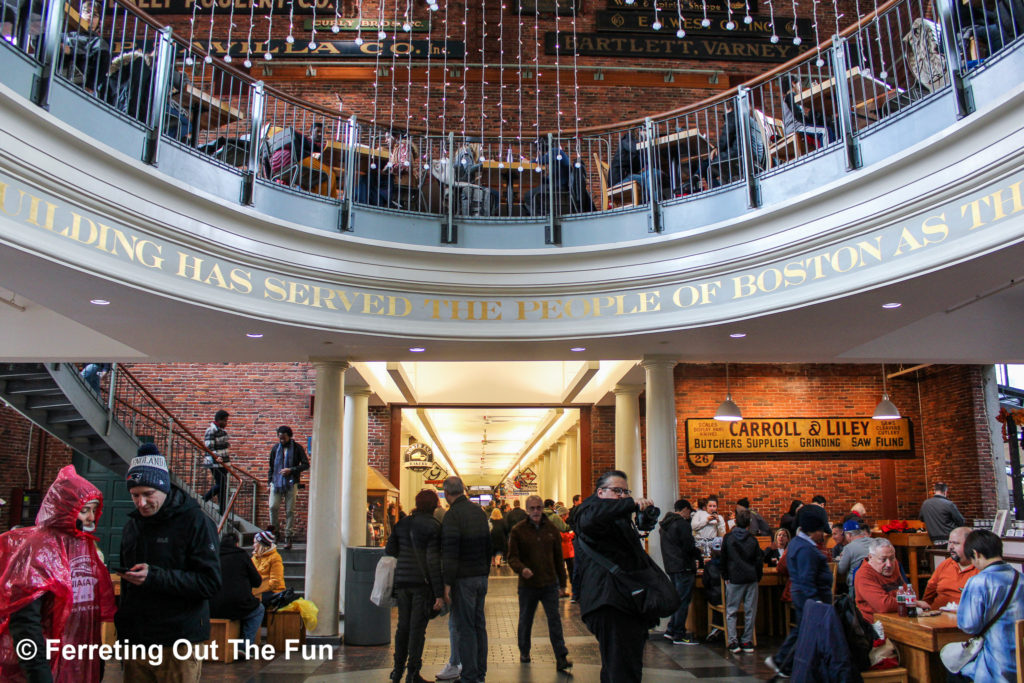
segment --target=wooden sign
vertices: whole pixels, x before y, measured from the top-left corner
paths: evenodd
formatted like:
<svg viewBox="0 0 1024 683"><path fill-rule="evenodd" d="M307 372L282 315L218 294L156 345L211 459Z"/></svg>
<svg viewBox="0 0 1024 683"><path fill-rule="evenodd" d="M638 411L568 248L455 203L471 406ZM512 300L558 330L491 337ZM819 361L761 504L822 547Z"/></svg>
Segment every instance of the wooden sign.
<svg viewBox="0 0 1024 683"><path fill-rule="evenodd" d="M757 0L750 0L746 2L742 0L693 0L635 0L631 4L623 0L607 0L607 10L643 10L654 11L656 1L659 12L704 12L706 7L706 11L717 13L726 13L727 4L731 7L733 13L739 13L740 18L747 12L753 14L757 12Z"/></svg>
<svg viewBox="0 0 1024 683"><path fill-rule="evenodd" d="M333 25L337 25L340 31L369 31L375 33L383 29L388 32L405 33L402 20L396 21L387 18L381 21L376 18L364 18L360 21L357 17L339 17L330 16L315 18L316 31L332 31ZM429 21L422 19L414 19L409 21L411 32L427 32L429 28ZM303 26L307 31L313 29L314 21L312 17L306 17Z"/></svg>
<svg viewBox="0 0 1024 683"><path fill-rule="evenodd" d="M674 35L681 26L691 37L710 36L766 37L773 35L770 18L766 16L753 16L750 24L745 23L743 14L716 14L707 16L712 24L706 28L702 26L703 13L683 13L681 22L677 12L658 13L657 18L663 26L658 32L652 27L656 17L654 12L642 11L638 12L598 11L596 18L596 29L602 32L651 33ZM783 19L776 16L775 33L786 40L798 35L807 42L813 39L813 22L808 19ZM730 19L734 25L733 29L726 28Z"/></svg>
<svg viewBox="0 0 1024 683"><path fill-rule="evenodd" d="M566 16L574 16L579 10L579 4L580 0L516 0L516 8L519 14L536 14Z"/></svg>
<svg viewBox="0 0 1024 683"><path fill-rule="evenodd" d="M715 456L713 453L700 453L688 452L687 459L693 467L703 468L710 467L714 460Z"/></svg>
<svg viewBox="0 0 1024 683"><path fill-rule="evenodd" d="M646 58L738 61L783 63L800 54L803 48L784 40L773 45L768 38L724 38L711 36L695 37L688 34L683 38L678 38L672 33L656 36L642 35L576 34L575 39L571 33L546 32L545 37L546 54L555 54L555 44L560 45L559 52L563 55L574 53L581 56L612 56Z"/></svg>
<svg viewBox="0 0 1024 683"><path fill-rule="evenodd" d="M688 453L713 453L719 456L762 453L804 453L825 454L848 453L909 453L913 448L909 419L879 420L868 418L830 418L748 418L734 422L719 421L714 419L692 418L686 420L686 441Z"/></svg>
<svg viewBox="0 0 1024 683"><path fill-rule="evenodd" d="M436 41L428 40L394 41L367 40L360 45L353 41L329 41L317 40L315 49L309 50L308 36L289 44L283 39L274 39L267 41L252 41L252 54L258 59L268 51L276 58L300 57L305 58L317 57L382 58L419 59L447 57L458 59L462 58L464 53L464 43L460 41ZM224 41L213 40L209 45L211 55L220 56L228 53L234 56L245 56L248 44L244 41L233 41L229 44ZM198 47L207 48L206 43L197 43Z"/></svg>

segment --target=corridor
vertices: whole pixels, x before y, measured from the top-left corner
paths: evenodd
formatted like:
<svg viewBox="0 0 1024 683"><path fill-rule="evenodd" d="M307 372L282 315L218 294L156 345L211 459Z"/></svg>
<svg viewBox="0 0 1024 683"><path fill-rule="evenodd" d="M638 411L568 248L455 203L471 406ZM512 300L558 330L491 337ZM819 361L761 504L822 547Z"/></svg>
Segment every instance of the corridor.
<svg viewBox="0 0 1024 683"><path fill-rule="evenodd" d="M487 683L552 683L571 680L586 683L599 680L600 662L597 642L580 620L578 606L565 599L561 601L564 635L574 664L571 677L555 672L555 659L547 638L546 624L541 607L535 619L530 664L519 664L516 633L518 613L516 578L506 566L492 572L486 604L487 631L489 639ZM205 663L202 681L230 683L334 683L385 681L391 671L392 646L370 647L341 646L332 661L286 661L282 656L270 662ZM694 679L710 683L768 680L772 675L762 662L778 643L761 642L755 654L732 655L720 644L713 645L675 646L654 634L645 651L644 682L654 683ZM423 674L429 681L446 663L449 652L447 621L445 616L431 622L427 629ZM123 683L117 666L104 676L103 683ZM392 629L398 618L393 612Z"/></svg>

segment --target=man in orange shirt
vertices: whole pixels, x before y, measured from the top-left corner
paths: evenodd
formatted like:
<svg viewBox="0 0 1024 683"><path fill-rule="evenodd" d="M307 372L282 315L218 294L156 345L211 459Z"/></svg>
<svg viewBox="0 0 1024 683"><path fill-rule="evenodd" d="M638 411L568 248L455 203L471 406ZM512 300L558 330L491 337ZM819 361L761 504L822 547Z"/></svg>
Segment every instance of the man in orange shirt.
<svg viewBox="0 0 1024 683"><path fill-rule="evenodd" d="M951 602L959 604L963 588L969 579L977 573L977 568L965 557L963 548L966 537L973 530L968 527L958 527L950 533L948 545L950 557L944 560L936 569L926 586L922 599L927 603L935 608L939 608Z"/></svg>

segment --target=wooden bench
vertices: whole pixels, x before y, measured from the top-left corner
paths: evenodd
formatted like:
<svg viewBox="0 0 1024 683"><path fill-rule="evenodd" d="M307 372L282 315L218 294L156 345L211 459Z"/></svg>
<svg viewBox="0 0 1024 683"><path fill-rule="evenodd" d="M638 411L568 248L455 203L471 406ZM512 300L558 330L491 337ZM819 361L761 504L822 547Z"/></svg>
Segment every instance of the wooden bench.
<svg viewBox="0 0 1024 683"><path fill-rule="evenodd" d="M216 643L215 656L211 656L211 660L226 663L232 663L235 659L235 648L228 640L240 640L240 621L223 619L216 619L210 618L210 638L205 644Z"/></svg>
<svg viewBox="0 0 1024 683"><path fill-rule="evenodd" d="M285 651L287 640L294 640L300 646L305 643L306 639L305 625L299 612L266 612L267 638L266 642L272 645L278 653Z"/></svg>
<svg viewBox="0 0 1024 683"><path fill-rule="evenodd" d="M866 681L870 681L873 683L907 683L908 679L908 672L906 668L901 667L891 668L891 669L868 671L861 672L861 677Z"/></svg>

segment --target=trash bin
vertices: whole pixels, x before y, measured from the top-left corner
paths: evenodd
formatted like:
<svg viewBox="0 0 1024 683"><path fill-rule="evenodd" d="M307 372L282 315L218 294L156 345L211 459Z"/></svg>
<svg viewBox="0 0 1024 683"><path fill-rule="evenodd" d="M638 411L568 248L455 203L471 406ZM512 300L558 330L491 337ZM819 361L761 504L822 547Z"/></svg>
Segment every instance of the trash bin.
<svg viewBox="0 0 1024 683"><path fill-rule="evenodd" d="M367 646L388 645L391 641L391 601L387 600L380 606L375 605L369 600L373 588L377 563L384 554L384 549L377 547L348 547L347 551L344 598L345 618L345 628L344 641L346 645L362 645Z"/></svg>

